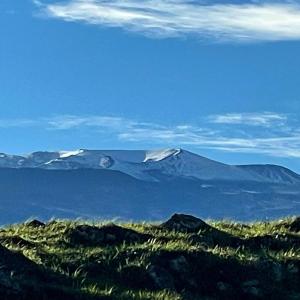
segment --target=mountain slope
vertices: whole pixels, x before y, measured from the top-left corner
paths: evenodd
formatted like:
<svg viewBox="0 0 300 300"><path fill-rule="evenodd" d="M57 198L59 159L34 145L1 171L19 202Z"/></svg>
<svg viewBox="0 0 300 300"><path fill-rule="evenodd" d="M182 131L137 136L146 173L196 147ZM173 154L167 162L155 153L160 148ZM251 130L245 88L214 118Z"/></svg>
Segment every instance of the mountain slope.
<svg viewBox="0 0 300 300"><path fill-rule="evenodd" d="M139 179L150 181L158 181L157 175L165 175L164 178L168 177L191 177L203 180L241 180L280 183L300 183L300 176L282 167L269 165L237 166L224 164L181 149L165 149L153 151L141 150L86 150L82 149L74 151L46 152L35 152L25 156L18 156L14 155L0 154L0 168L39 168L53 170L67 170L88 168L97 169L107 169L119 171ZM160 180L163 177L159 176Z"/></svg>
<svg viewBox="0 0 300 300"><path fill-rule="evenodd" d="M70 152L36 152L26 156L0 155L0 224L22 221L32 216L47 219L52 217L67 218L115 218L139 220L142 218L150 220L160 220L177 211L198 215L204 218L246 220L270 219L289 215L300 214L300 182L299 175L283 167L268 165L231 166L217 162L181 149L166 149L158 151L79 150Z"/></svg>
<svg viewBox="0 0 300 300"><path fill-rule="evenodd" d="M253 175L254 177L261 178L261 181L267 181L275 183L285 183L296 184L300 182L300 175L299 175L292 171L284 167L275 165L265 164L267 165L246 165L238 166L238 167L247 172Z"/></svg>
<svg viewBox="0 0 300 300"><path fill-rule="evenodd" d="M0 169L0 197L1 201L0 216L0 224L22 221L33 216L46 220L52 217L67 218L115 218L139 220L142 218L150 220L160 220L177 211L196 214L204 218L247 220L274 218L300 213L300 185L291 186L285 185L260 183L251 181L239 181L209 180L205 181L185 178L175 178L171 180L152 182L137 179L118 171L93 169L61 170L26 169Z"/></svg>

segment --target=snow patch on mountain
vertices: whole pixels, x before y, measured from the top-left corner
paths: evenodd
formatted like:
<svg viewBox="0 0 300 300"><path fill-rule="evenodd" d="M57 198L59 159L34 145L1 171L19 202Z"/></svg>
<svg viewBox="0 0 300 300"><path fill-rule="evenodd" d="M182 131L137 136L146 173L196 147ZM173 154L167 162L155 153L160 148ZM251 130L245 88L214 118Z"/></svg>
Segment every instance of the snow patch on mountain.
<svg viewBox="0 0 300 300"><path fill-rule="evenodd" d="M84 153L84 150L80 149L81 150L69 151L63 151L59 152L60 159L61 158L67 158L67 157L79 155L79 154Z"/></svg>
<svg viewBox="0 0 300 300"><path fill-rule="evenodd" d="M181 149L164 149L162 150L146 151L146 156L143 162L157 161L161 161L171 156L175 156L181 153Z"/></svg>

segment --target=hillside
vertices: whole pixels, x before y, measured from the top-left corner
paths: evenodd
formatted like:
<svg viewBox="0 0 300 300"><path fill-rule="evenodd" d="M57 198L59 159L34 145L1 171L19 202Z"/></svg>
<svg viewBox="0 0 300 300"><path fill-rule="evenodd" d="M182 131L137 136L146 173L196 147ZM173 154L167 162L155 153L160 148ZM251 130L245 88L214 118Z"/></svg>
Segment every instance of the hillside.
<svg viewBox="0 0 300 300"><path fill-rule="evenodd" d="M291 218L278 221L243 224L224 221L212 221L206 222L191 216L178 214L162 224L154 223L92 223L77 221L65 221L55 220L45 223L34 220L27 223L3 227L0 231L0 289L1 299L42 299L46 300L87 299L203 299L300 299L300 218Z"/></svg>

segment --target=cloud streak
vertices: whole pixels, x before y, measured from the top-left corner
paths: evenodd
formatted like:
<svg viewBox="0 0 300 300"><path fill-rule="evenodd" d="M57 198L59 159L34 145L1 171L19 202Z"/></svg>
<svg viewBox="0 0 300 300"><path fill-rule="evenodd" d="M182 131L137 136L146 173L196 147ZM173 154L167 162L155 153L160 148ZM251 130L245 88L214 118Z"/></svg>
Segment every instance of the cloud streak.
<svg viewBox="0 0 300 300"><path fill-rule="evenodd" d="M67 134L71 131L77 131L88 132L96 137L103 137L135 144L150 143L156 146L192 147L198 149L212 149L225 152L248 153L254 153L280 157L285 157L300 158L300 120L289 119L287 115L283 115L271 113L254 113L215 115L204 118L197 124L180 124L168 125L146 122L142 122L120 117L92 115L83 116L73 115L61 115L34 120L26 119L15 119L11 120L7 119L0 119L0 129L18 128L27 130L29 126L35 128ZM253 122L256 122L256 127L253 127ZM285 122L284 127L280 122Z"/></svg>
<svg viewBox="0 0 300 300"><path fill-rule="evenodd" d="M210 39L218 41L231 41L242 42L265 41L300 40L300 6L295 2L284 1L276 2L253 1L242 4L234 4L224 0L222 3L181 0L72 0L50 4L44 4L35 0L38 7L45 16L72 22L81 22L106 27L117 27L155 37L168 37L195 36L201 39Z"/></svg>
<svg viewBox="0 0 300 300"><path fill-rule="evenodd" d="M208 119L211 123L220 124L237 124L253 126L260 126L269 127L274 125L284 125L287 120L287 116L285 114L281 114L269 112L264 112L262 113L231 113L220 115L214 115L209 117Z"/></svg>
<svg viewBox="0 0 300 300"><path fill-rule="evenodd" d="M25 127L30 127L38 125L36 120L28 119L0 119L0 129L14 128Z"/></svg>

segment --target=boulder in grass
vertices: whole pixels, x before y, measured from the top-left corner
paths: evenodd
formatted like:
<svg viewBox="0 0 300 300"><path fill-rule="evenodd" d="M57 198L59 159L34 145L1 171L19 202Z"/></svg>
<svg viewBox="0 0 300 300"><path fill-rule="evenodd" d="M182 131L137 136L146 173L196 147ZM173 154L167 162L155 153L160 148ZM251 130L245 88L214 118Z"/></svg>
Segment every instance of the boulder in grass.
<svg viewBox="0 0 300 300"><path fill-rule="evenodd" d="M291 223L290 226L289 230L290 228L290 231L295 232L299 232L300 230L300 217L295 218Z"/></svg>
<svg viewBox="0 0 300 300"><path fill-rule="evenodd" d="M156 289L162 289L175 290L175 286L174 279L171 273L166 270L165 268L155 265L150 265L147 270L147 272L152 281L153 284Z"/></svg>
<svg viewBox="0 0 300 300"><path fill-rule="evenodd" d="M182 214L174 214L169 220L159 226L161 227L169 230L173 230L177 231L190 233L197 232L200 230L210 230L212 227L199 218L190 215Z"/></svg>
<svg viewBox="0 0 300 300"><path fill-rule="evenodd" d="M114 224L109 224L101 227L86 225L78 225L73 228L68 229L66 233L66 239L72 244L77 244L91 246L97 246L114 245L121 244L124 242L128 243L143 242L149 239L152 236L145 234L139 233L133 230L121 227Z"/></svg>
<svg viewBox="0 0 300 300"><path fill-rule="evenodd" d="M27 222L26 221L26 226L32 227L35 228L45 227L45 223L42 222L38 220L34 219L34 220Z"/></svg>

